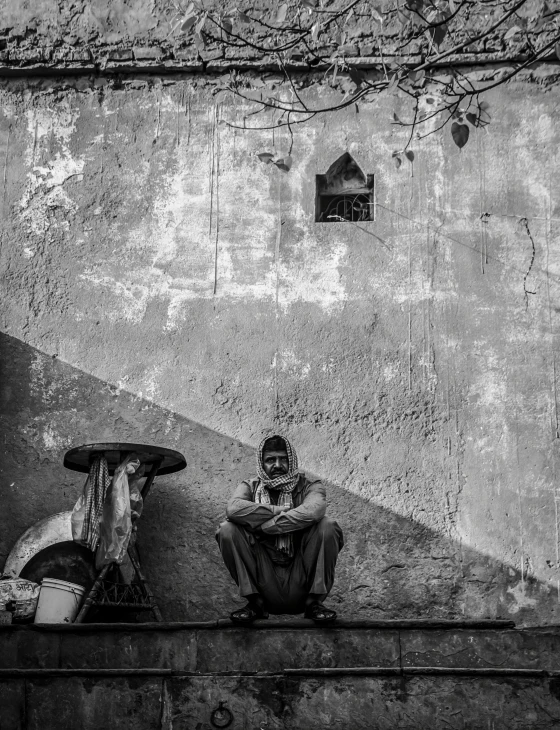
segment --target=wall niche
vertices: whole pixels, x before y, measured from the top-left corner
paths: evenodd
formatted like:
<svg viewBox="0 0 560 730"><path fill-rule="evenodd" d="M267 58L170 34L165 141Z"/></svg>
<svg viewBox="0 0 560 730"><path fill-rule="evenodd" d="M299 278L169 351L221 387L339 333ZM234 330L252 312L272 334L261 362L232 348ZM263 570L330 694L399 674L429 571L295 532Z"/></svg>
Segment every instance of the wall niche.
<svg viewBox="0 0 560 730"><path fill-rule="evenodd" d="M325 174L316 176L316 205L315 218L316 222L367 221L374 221L374 209L373 194L374 176L365 174L351 155L345 151L329 168Z"/></svg>

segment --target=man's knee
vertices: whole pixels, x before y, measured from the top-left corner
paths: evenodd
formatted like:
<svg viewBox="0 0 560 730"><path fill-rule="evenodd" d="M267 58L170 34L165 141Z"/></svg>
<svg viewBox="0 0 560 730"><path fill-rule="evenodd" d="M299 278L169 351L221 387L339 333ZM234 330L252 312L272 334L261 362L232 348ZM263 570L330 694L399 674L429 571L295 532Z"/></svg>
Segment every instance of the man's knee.
<svg viewBox="0 0 560 730"><path fill-rule="evenodd" d="M336 520L329 517L325 516L316 524L316 528L318 532L326 538L338 536L342 535L341 529Z"/></svg>
<svg viewBox="0 0 560 730"><path fill-rule="evenodd" d="M329 517L325 516L317 523L316 527L319 533L323 538L325 540L336 540L340 550L344 544L342 531L337 521Z"/></svg>
<svg viewBox="0 0 560 730"><path fill-rule="evenodd" d="M220 543L225 542L231 542L234 540L239 529L239 527L232 522L226 520L220 524L216 532L216 538Z"/></svg>
<svg viewBox="0 0 560 730"><path fill-rule="evenodd" d="M327 535L334 534L341 529L340 528L336 520L329 517L325 516L317 523L317 528L323 533Z"/></svg>

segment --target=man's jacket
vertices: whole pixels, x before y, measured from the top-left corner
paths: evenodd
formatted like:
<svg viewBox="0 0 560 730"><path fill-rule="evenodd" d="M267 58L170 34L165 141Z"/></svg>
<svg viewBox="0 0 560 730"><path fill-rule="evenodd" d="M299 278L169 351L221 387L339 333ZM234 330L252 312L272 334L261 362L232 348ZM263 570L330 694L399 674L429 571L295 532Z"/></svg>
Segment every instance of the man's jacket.
<svg viewBox="0 0 560 730"><path fill-rule="evenodd" d="M255 495L260 480L256 478L241 482L237 487L226 508L226 513L228 520L254 531L259 526L266 535L276 535L305 529L310 527L325 516L326 508L326 491L320 480L312 481L308 480L302 472L300 478L292 493L293 509L283 513L277 505L255 503ZM274 491L270 490L271 499L274 499Z"/></svg>

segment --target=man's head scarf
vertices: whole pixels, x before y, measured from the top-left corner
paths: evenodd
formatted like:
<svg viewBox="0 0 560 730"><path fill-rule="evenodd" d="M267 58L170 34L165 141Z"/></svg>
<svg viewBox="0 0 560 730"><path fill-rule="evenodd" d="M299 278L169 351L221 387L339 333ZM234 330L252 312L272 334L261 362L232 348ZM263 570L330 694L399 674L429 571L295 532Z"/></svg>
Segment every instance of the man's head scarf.
<svg viewBox="0 0 560 730"><path fill-rule="evenodd" d="M255 495L255 502L272 505L269 490L278 492L278 498L277 505L293 508L292 493L299 480L299 474L297 454L288 439L283 436L275 435L269 435L262 440L257 451L257 470L259 478L259 483ZM284 442L286 452L288 460L288 469L286 473L274 478L269 477L266 473L263 466L263 458L267 450L276 450L276 448L264 448L269 441L279 439ZM288 555L293 557L293 539L290 532L276 536L276 549Z"/></svg>
<svg viewBox="0 0 560 730"><path fill-rule="evenodd" d="M270 490L280 490L285 493L293 491L299 478L298 461L296 452L287 438L277 435L274 435L265 437L260 443L257 454L257 471L260 481ZM264 455L266 451L276 451L276 448L265 447L269 441L277 441L279 440L284 443L284 447L288 458L288 472L274 478L269 477L265 472L263 464Z"/></svg>

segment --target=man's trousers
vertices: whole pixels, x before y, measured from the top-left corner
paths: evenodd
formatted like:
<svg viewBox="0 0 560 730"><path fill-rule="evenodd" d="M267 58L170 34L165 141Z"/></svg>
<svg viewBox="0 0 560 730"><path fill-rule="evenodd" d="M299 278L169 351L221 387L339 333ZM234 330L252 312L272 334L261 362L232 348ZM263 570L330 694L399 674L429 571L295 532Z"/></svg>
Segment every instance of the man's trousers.
<svg viewBox="0 0 560 730"><path fill-rule="evenodd" d="M315 594L319 600L324 600L332 588L337 557L344 544L342 531L337 522L324 516L320 521L308 528L291 533L294 539L294 556L292 561L286 565L274 563L271 553L261 541L248 530L232 521L223 522L218 529L216 536L225 564L239 588L239 593L243 597L258 593L263 598L266 610L275 614L290 614L304 612L305 600L310 593ZM271 535L267 540L270 544Z"/></svg>

